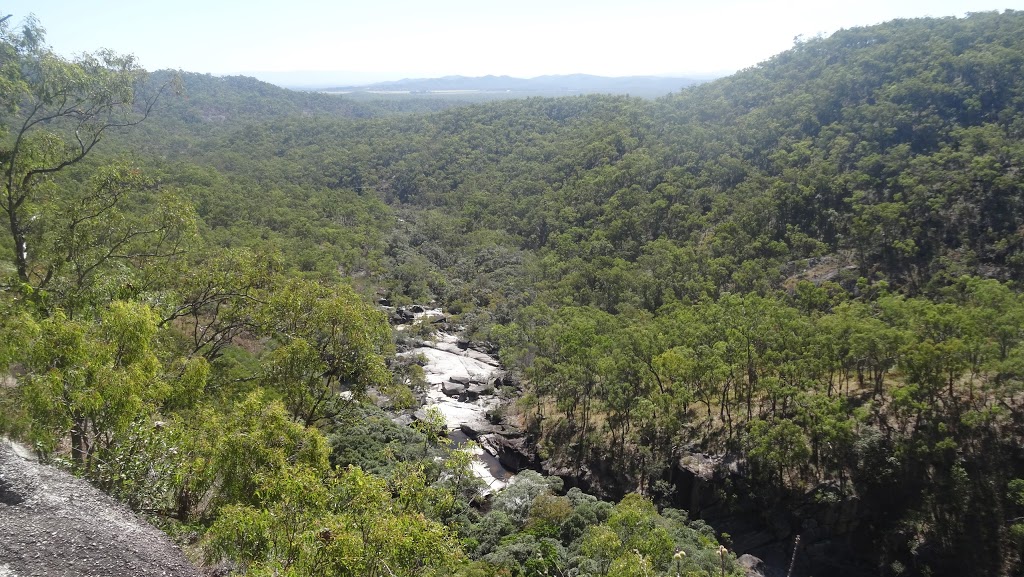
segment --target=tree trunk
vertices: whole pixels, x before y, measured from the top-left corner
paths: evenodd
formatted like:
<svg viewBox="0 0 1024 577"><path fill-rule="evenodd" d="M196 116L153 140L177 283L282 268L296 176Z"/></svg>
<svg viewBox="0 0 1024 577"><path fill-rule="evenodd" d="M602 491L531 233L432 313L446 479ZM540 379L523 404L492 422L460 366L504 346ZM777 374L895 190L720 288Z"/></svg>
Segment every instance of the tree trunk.
<svg viewBox="0 0 1024 577"><path fill-rule="evenodd" d="M80 467L84 467L86 460L87 453L86 438L86 429L87 425L84 417L77 413L73 418L73 426L71 430L71 440L72 458L75 464Z"/></svg>
<svg viewBox="0 0 1024 577"><path fill-rule="evenodd" d="M24 232L17 214L17 209L11 205L8 209L10 228L14 243L15 263L19 279L26 284L29 280L27 269L27 243Z"/></svg>

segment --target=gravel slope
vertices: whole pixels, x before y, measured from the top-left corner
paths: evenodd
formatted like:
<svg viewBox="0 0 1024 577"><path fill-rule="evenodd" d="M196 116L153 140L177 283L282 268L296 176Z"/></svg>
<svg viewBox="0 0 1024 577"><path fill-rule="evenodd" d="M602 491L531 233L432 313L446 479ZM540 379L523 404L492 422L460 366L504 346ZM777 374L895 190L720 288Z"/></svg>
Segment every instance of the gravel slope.
<svg viewBox="0 0 1024 577"><path fill-rule="evenodd" d="M109 577L136 576L197 577L199 573L165 534L139 518L127 508L83 481L57 469L37 463L25 449L5 439L0 439L0 577L61 576Z"/></svg>

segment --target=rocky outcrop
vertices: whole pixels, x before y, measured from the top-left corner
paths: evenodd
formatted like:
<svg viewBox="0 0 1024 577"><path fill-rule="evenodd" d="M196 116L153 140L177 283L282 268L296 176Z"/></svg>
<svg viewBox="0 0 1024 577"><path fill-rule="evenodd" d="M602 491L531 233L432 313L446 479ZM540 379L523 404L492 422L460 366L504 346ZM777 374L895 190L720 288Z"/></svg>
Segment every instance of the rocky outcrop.
<svg viewBox="0 0 1024 577"><path fill-rule="evenodd" d="M503 423L488 423L473 422L460 424L460 430L470 439L480 441L482 437L490 435L498 435L510 439L519 438L524 436L523 431L516 427Z"/></svg>
<svg viewBox="0 0 1024 577"><path fill-rule="evenodd" d="M496 457L501 465L506 469L513 472L517 472L527 469L535 469L538 464L536 454L532 446L525 437L520 436L511 438L497 433L493 433L479 436L478 442L484 450Z"/></svg>
<svg viewBox="0 0 1024 577"><path fill-rule="evenodd" d="M466 384L455 382L454 376L451 380L441 384L441 389L444 394L450 397L458 397L466 392Z"/></svg>
<svg viewBox="0 0 1024 577"><path fill-rule="evenodd" d="M767 577L767 568L762 560L755 556L748 554L744 554L737 559L737 563L745 573L745 577Z"/></svg>
<svg viewBox="0 0 1024 577"><path fill-rule="evenodd" d="M199 573L165 534L140 519L128 509L82 480L62 471L36 462L28 451L4 439L0 439L0 575L6 577L53 576L115 577L128 576L198 577Z"/></svg>
<svg viewBox="0 0 1024 577"><path fill-rule="evenodd" d="M720 488L724 483L740 476L740 462L722 455L713 455L697 452L687 452L677 461L676 491L681 502L692 516L708 515L720 516L732 506L725 502Z"/></svg>

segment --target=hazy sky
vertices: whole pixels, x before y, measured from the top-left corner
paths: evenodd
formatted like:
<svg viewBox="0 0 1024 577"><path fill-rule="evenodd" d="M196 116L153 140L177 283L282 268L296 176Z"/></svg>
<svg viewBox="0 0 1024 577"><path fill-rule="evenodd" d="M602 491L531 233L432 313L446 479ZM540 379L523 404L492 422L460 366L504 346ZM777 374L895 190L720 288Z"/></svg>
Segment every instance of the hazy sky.
<svg viewBox="0 0 1024 577"><path fill-rule="evenodd" d="M354 81L436 76L502 74L524 77L578 72L612 76L641 74L674 75L724 72L748 67L792 46L795 35L807 36L904 17L933 16L962 16L967 12L1024 8L1024 0L774 0L770 1L712 0L524 0L510 1L470 0L294 0L288 1L236 0L0 0L0 11L19 21L31 11L46 29L48 42L57 52L67 55L103 47L134 54L150 70L169 68L217 74L253 73L259 71L346 71Z"/></svg>

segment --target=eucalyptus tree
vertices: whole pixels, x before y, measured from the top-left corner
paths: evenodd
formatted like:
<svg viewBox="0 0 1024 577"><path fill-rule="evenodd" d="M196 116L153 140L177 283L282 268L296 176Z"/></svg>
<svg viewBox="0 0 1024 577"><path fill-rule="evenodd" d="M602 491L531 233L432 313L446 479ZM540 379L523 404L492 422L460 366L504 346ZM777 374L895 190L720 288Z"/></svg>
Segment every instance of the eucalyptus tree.
<svg viewBox="0 0 1024 577"><path fill-rule="evenodd" d="M179 252L179 232L189 219L190 209L180 204L147 211L148 217L129 218L125 210L131 194L152 187L135 167L121 165L74 184L54 181L56 176L84 162L109 132L141 123L151 114L158 99L174 82L155 88L147 86L146 73L132 56L102 50L68 59L54 53L45 42L44 30L32 16L15 29L6 18L0 22L0 197L0 207L7 218L11 261L19 283L35 290L47 286L63 275L71 287L80 289L102 265L114 261L128 261Z"/></svg>

